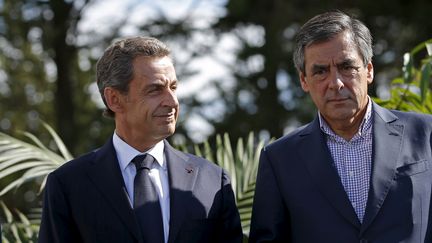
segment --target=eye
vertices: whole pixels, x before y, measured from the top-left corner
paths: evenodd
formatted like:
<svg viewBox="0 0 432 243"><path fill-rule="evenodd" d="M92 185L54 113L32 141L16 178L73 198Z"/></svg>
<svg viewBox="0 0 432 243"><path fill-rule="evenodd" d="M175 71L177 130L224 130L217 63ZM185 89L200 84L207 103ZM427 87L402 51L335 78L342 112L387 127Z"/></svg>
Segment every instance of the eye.
<svg viewBox="0 0 432 243"><path fill-rule="evenodd" d="M170 86L171 90L176 91L177 89L177 83L175 83Z"/></svg>
<svg viewBox="0 0 432 243"><path fill-rule="evenodd" d="M350 71L354 69L354 67L350 65L345 65L347 66L343 66L343 70L348 71Z"/></svg>
<svg viewBox="0 0 432 243"><path fill-rule="evenodd" d="M314 68L312 72L312 77L317 80L320 80L325 79L328 74L329 71L328 68Z"/></svg>
<svg viewBox="0 0 432 243"><path fill-rule="evenodd" d="M321 70L317 70L312 74L317 75L321 75L325 73L326 71L322 69Z"/></svg>
<svg viewBox="0 0 432 243"><path fill-rule="evenodd" d="M359 67L353 65L345 64L347 65L342 65L340 69L340 72L344 75L348 76L349 75L353 75L357 73L359 68Z"/></svg>
<svg viewBox="0 0 432 243"><path fill-rule="evenodd" d="M148 94L153 95L151 94L156 94L162 91L163 87L164 86L157 85L153 85L147 90Z"/></svg>

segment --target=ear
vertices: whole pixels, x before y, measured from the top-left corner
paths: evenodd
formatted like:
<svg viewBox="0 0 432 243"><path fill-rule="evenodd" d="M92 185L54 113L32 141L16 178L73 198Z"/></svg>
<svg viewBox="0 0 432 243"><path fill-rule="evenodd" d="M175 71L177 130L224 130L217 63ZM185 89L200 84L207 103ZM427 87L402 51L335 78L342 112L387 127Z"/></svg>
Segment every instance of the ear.
<svg viewBox="0 0 432 243"><path fill-rule="evenodd" d="M104 95L108 108L114 112L115 113L122 113L124 109L123 101L124 99L124 95L118 90L114 88L110 87L106 87L104 90Z"/></svg>
<svg viewBox="0 0 432 243"><path fill-rule="evenodd" d="M299 76L302 89L306 92L309 92L309 88L308 83L307 83L305 74L303 72L299 71Z"/></svg>
<svg viewBox="0 0 432 243"><path fill-rule="evenodd" d="M373 82L374 76L374 70L372 62L369 62L367 65L367 83L370 84Z"/></svg>

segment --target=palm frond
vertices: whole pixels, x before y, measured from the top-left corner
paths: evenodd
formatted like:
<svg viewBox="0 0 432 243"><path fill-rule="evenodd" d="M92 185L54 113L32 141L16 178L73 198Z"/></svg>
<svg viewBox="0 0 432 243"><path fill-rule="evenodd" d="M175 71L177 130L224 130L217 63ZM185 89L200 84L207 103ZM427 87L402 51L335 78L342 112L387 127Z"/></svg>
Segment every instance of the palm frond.
<svg viewBox="0 0 432 243"><path fill-rule="evenodd" d="M46 176L61 165L72 158L72 157L62 141L52 128L48 124L44 123L44 126L51 135L56 145L60 152L59 154L47 148L37 137L30 133L26 132L23 133L24 136L31 140L32 144L12 137L4 133L0 133L0 180L8 176L15 175L15 179L4 188L0 189L0 197L14 188L18 188L25 182L39 178L43 178L43 182ZM45 184L42 182L41 191Z"/></svg>
<svg viewBox="0 0 432 243"><path fill-rule="evenodd" d="M21 212L15 208L15 214L18 218L16 220L12 212L4 203L5 202L0 201L1 215L4 215L5 221L3 225L3 233L1 237L0 242L6 242L4 243L15 242L25 242L29 243L36 242L37 233L39 228L39 224L38 221L33 222L26 216Z"/></svg>
<svg viewBox="0 0 432 243"><path fill-rule="evenodd" d="M43 124L44 126L48 131L54 140L56 145L61 153L64 159L64 160L68 161L73 159L72 155L71 154L61 139L51 126L44 122Z"/></svg>

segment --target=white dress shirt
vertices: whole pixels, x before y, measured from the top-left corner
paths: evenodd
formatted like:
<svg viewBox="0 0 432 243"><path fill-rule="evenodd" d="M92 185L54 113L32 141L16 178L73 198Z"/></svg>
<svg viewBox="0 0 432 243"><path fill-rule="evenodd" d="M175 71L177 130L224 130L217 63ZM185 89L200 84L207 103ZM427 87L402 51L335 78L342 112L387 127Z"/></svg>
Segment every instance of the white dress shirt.
<svg viewBox="0 0 432 243"><path fill-rule="evenodd" d="M114 132L113 139L113 144L116 151L117 157L126 188L129 196L129 202L133 208L134 194L134 180L136 173L135 165L130 161L138 155L147 153L153 156L158 163L153 163L153 166L149 173L152 182L155 187L159 197L163 221L164 235L165 243L168 241L170 213L170 206L169 188L167 167L164 154L164 141L159 142L149 150L142 153L131 146L124 141Z"/></svg>

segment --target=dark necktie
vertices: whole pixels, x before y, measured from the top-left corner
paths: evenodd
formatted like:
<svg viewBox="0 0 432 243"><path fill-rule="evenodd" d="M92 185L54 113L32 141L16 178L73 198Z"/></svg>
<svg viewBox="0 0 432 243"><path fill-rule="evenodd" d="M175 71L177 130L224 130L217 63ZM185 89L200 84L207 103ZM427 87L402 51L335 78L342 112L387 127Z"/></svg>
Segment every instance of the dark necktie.
<svg viewBox="0 0 432 243"><path fill-rule="evenodd" d="M137 156L132 161L136 167L136 175L134 181L134 211L140 226L140 227L145 243L164 243L164 236L162 216L157 193L154 186L151 181L149 174L152 165L155 159L150 155L146 154Z"/></svg>

